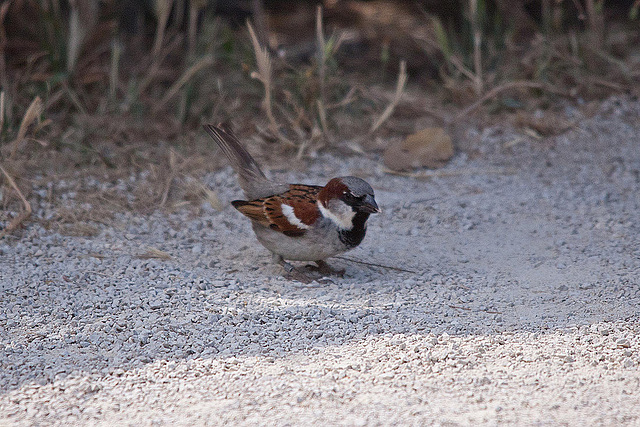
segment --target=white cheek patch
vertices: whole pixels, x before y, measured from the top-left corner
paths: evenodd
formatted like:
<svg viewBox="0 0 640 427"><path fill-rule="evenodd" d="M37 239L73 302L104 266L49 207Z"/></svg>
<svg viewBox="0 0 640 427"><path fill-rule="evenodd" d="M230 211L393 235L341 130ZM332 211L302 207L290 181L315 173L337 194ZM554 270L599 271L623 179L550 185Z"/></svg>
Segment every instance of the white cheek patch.
<svg viewBox="0 0 640 427"><path fill-rule="evenodd" d="M302 222L299 218L297 218L294 212L294 208L292 206L285 204L281 204L281 209L286 218L291 224L296 226L302 229L309 229L310 227Z"/></svg>
<svg viewBox="0 0 640 427"><path fill-rule="evenodd" d="M320 211L323 216L331 220L340 228L345 230L349 230L353 228L353 224L352 220L355 214L351 207L340 201L335 204L337 208L337 212L333 212L330 210L324 207L322 203L318 200L317 204Z"/></svg>

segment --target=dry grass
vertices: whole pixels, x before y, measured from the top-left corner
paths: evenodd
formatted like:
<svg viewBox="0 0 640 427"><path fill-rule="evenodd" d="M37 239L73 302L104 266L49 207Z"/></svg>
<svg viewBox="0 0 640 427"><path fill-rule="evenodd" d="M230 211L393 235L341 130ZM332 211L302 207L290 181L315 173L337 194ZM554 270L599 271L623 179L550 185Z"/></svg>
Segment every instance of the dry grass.
<svg viewBox="0 0 640 427"><path fill-rule="evenodd" d="M280 131L280 126L276 121L273 109L272 90L272 64L271 57L266 47L261 45L251 23L247 21L247 27L249 31L257 65L259 70L251 73L251 77L260 81L264 87L264 92L263 107L269 123L269 129L281 142L290 147L296 145Z"/></svg>
<svg viewBox="0 0 640 427"><path fill-rule="evenodd" d="M375 141L412 132L426 117L451 126L461 125L472 115L490 116L491 112L516 111L515 124L549 136L557 124L527 120L527 111L553 106L559 97L569 101L597 99L616 93L639 94L640 65L632 59L640 54L637 22L615 13L601 0L542 2L540 16L510 23L499 5L506 5L523 14L523 2L461 0L453 18L433 9L415 13L414 3L379 0L372 2L327 2L327 9L309 5L307 21L292 20L294 43L279 45L272 40L286 40L286 23L278 25L271 12L256 8L255 25L234 29L214 16L207 0L155 0L147 11L139 1L141 29L132 34L122 31L121 11L108 9L116 2L46 0L2 2L0 9L0 160L3 165L3 203L26 215L30 194L26 186L39 174L50 180L90 173L107 180L149 170L152 178L135 189L134 203L107 192L100 195L108 210L199 209L204 202L219 209L216 193L200 184L199 175L219 164L199 127L202 122L231 120L241 137L254 136L255 148L274 157L304 157L324 148L363 153L383 147ZM62 212L56 220L71 233L92 233L97 229L91 224L105 213ZM517 28L527 25L525 36ZM80 193L89 202L92 195ZM356 144L365 139L374 143Z"/></svg>
<svg viewBox="0 0 640 427"><path fill-rule="evenodd" d="M43 109L42 101L40 97L36 96L26 111L21 122L17 135L13 142L10 145L9 161L13 159L18 151L19 146L24 141L29 127L33 124L40 120Z"/></svg>
<svg viewBox="0 0 640 427"><path fill-rule="evenodd" d="M32 208L30 203L29 203L16 183L9 173L0 165L0 170L10 186L16 193L20 199L23 205L23 209L21 213L11 220L7 226L4 229L0 230L0 238L4 237L7 233L11 233L12 231L16 229L20 226L31 216L32 212Z"/></svg>
<svg viewBox="0 0 640 427"><path fill-rule="evenodd" d="M406 62L402 61L400 64L400 70L398 76L395 93L391 101L382 113L378 119L374 122L369 130L369 134L373 134L379 129L382 124L390 118L394 110L400 101L402 95L405 89L408 77L406 70Z"/></svg>
<svg viewBox="0 0 640 427"><path fill-rule="evenodd" d="M142 259L152 259L169 260L173 259L169 253L153 247L148 247L146 251L136 256L137 258Z"/></svg>

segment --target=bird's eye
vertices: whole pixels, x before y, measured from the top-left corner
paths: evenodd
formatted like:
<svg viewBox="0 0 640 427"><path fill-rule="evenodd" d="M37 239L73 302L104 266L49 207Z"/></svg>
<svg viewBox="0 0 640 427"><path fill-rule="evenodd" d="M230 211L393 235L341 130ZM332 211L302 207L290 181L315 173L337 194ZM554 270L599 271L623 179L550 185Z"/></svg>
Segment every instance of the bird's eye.
<svg viewBox="0 0 640 427"><path fill-rule="evenodd" d="M363 196L359 197L350 192L345 192L344 195L344 201L349 204L352 205L358 204L358 203L363 201L365 197L366 196Z"/></svg>

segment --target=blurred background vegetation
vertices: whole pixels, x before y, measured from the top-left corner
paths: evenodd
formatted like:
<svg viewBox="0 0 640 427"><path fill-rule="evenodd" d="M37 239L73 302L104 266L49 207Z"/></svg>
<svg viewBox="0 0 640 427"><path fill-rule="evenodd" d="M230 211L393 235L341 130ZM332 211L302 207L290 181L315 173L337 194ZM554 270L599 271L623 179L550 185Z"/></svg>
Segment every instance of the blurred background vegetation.
<svg viewBox="0 0 640 427"><path fill-rule="evenodd" d="M379 130L386 120L384 107L398 107L395 94L406 90L405 67L410 88L399 114L407 116L431 113L446 122L480 99L489 112L547 107L560 97L580 102L625 92L637 94L640 71L640 1L588 0L333 0L317 1L269 0L3 0L0 9L1 158L15 158L34 144L56 149L66 147L93 153L108 164L109 155L95 150L95 141L123 144L164 139L179 143L204 122L230 120L245 132L258 130L266 139L277 140L297 152L324 146ZM253 32L248 31L247 22L253 22Z"/></svg>
<svg viewBox="0 0 640 427"><path fill-rule="evenodd" d="M614 94L638 95L640 74L640 0L278 0L3 0L0 4L0 163L3 167L3 188L18 188L14 180L64 176L84 167L116 171L154 167L171 171L212 167L210 158L195 156L212 150L201 129L202 123L230 121L240 136L284 158L309 156L322 149L364 152L380 151L389 137L405 136L427 125L455 127L468 120L511 121L533 129L537 134L554 134L567 129L563 121L540 122L532 112L557 109L569 103L578 107ZM2 206L18 198L3 197Z"/></svg>
<svg viewBox="0 0 640 427"><path fill-rule="evenodd" d="M55 213L38 213L35 219L66 234L90 235L116 211L174 209L189 205L198 211L206 204L219 209L216 193L201 183L201 175L223 164L200 125L228 120L253 152L273 168L304 168L304 160L323 150L372 156L391 168L415 168L413 151L404 151L404 142L419 150L430 139L437 151L425 146L428 159L417 166L441 166L457 149L475 155L466 138L455 138L471 126L509 123L537 142L576 126L565 113L566 106L587 113L600 100L613 94L638 97L640 73L640 0L32 0L1 0L0 11L0 237L18 229L32 213L31 201L52 207ZM75 200L56 198L57 189L73 189Z"/></svg>

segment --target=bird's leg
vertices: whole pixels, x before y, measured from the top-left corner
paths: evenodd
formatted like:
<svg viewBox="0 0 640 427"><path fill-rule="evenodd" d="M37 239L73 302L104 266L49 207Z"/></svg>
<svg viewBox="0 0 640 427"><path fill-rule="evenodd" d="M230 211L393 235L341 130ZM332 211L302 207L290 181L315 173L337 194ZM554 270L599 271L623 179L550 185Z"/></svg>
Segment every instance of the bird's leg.
<svg viewBox="0 0 640 427"><path fill-rule="evenodd" d="M310 277L302 271L296 268L291 264L287 262L279 255L273 254L274 261L281 265L286 272L285 277L291 280L299 281L306 284L311 283L314 279Z"/></svg>
<svg viewBox="0 0 640 427"><path fill-rule="evenodd" d="M313 261L318 265L316 267L310 265L306 267L316 270L324 276L335 275L341 277L343 277L345 273L345 269L336 269L330 266L329 264L322 260Z"/></svg>
<svg viewBox="0 0 640 427"><path fill-rule="evenodd" d="M283 257L277 254L273 254L273 261L281 265L287 273L290 273L295 270L295 267L289 263L284 260Z"/></svg>

